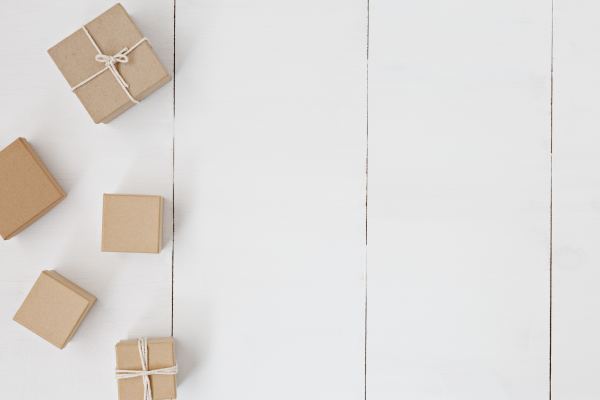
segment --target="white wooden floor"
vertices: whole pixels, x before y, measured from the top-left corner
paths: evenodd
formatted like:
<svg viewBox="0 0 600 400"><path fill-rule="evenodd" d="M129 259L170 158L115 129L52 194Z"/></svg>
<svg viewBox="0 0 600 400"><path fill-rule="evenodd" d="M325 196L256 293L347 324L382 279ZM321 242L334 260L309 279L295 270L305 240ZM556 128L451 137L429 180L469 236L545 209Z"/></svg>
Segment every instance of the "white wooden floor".
<svg viewBox="0 0 600 400"><path fill-rule="evenodd" d="M69 195L63 203L16 238L0 243L0 375L3 399L116 399L113 344L124 337L175 335L177 347L180 399L524 400L587 400L600 398L600 267L600 159L596 145L600 147L600 2L589 0L414 0L126 0L125 5L176 79L109 125L93 125L46 53L46 49L113 4L113 0L6 2L0 14L0 148L21 135L28 138ZM99 300L66 350L55 349L12 321L12 317L41 269L54 268L96 295ZM100 253L101 204L103 192L160 194L167 199L165 246L159 255Z"/></svg>

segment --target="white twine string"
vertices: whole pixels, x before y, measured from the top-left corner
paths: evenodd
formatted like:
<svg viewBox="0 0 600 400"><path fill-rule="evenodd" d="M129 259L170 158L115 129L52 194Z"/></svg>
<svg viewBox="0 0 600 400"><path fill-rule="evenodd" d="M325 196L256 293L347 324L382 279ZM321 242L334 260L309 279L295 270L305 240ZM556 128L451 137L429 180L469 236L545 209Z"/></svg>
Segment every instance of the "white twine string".
<svg viewBox="0 0 600 400"><path fill-rule="evenodd" d="M116 378L117 380L134 378L142 376L144 388L144 400L152 400L152 394L149 376L154 375L175 375L177 372L177 364L171 367L152 370L148 370L148 352L147 339L144 337L138 339L138 349L140 356L142 370L116 370Z"/></svg>
<svg viewBox="0 0 600 400"><path fill-rule="evenodd" d="M128 90L129 86L125 81L117 69L115 64L122 63L128 63L129 60L127 55L144 42L149 40L145 37L141 39L130 48L125 47L113 56L103 54L93 38L88 31L84 25L82 29L98 53L95 57L96 62L104 63L105 67L86 79L71 88L74 91L86 84L107 70L109 70L115 78L117 82L131 101L136 104L140 102L134 98Z"/></svg>

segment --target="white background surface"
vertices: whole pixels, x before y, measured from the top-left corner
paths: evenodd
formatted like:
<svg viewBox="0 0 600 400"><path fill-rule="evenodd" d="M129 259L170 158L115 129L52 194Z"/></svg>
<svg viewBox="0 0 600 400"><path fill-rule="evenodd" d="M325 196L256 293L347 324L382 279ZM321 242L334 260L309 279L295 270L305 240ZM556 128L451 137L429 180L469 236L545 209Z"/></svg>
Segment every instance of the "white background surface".
<svg viewBox="0 0 600 400"><path fill-rule="evenodd" d="M124 337L174 335L177 343L180 399L524 399L586 400L598 398L599 274L600 190L597 131L600 123L597 95L600 85L599 5L592 1L541 0L521 1L268 0L128 1L124 4L170 70L176 69L175 80L108 125L93 125L45 50L113 4L109 1L6 1L0 15L0 148L20 136L27 137L68 194L65 201L14 239L0 243L0 376L3 399L116 399L113 344ZM97 296L99 300L65 350L57 350L11 320L41 269L54 268ZM158 194L166 198L164 246L159 255L100 253L101 199L104 192Z"/></svg>

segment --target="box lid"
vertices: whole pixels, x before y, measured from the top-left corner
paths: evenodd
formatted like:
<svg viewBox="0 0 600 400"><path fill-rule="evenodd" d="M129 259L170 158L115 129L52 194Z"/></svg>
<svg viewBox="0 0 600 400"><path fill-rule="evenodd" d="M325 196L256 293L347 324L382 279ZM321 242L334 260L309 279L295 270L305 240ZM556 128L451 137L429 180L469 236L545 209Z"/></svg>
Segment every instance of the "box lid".
<svg viewBox="0 0 600 400"><path fill-rule="evenodd" d="M70 87L74 87L104 68L104 63L96 61L97 50L81 28L48 50L49 54L67 81ZM124 48L130 48L144 37L121 4L117 4L84 26L103 54L113 56ZM157 88L170 80L169 74L158 59L149 42L145 41L126 56L130 59L127 63L117 63L116 68L129 86L128 90L135 99L141 100ZM133 105L129 98L110 71L106 70L98 76L76 90L76 94L92 118L96 123L106 122Z"/></svg>
<svg viewBox="0 0 600 400"><path fill-rule="evenodd" d="M95 301L95 297L75 284L54 271L43 271L40 275L13 319L33 332L59 348L63 348L70 339Z"/></svg>
<svg viewBox="0 0 600 400"><path fill-rule="evenodd" d="M166 337L164 338L151 338L147 340L148 350L148 368L151 370L171 367L176 364L174 350L174 341L172 337ZM116 357L117 369L132 370L141 370L142 366L139 352L137 339L120 341L116 346ZM175 375L151 375L150 380L153 400L172 400L176 399L176 379ZM141 376L136 378L122 379L118 381L119 400L143 400L143 385Z"/></svg>
<svg viewBox="0 0 600 400"><path fill-rule="evenodd" d="M64 192L25 139L19 138L0 152L0 235L5 239L12 237L48 211L66 196Z"/></svg>

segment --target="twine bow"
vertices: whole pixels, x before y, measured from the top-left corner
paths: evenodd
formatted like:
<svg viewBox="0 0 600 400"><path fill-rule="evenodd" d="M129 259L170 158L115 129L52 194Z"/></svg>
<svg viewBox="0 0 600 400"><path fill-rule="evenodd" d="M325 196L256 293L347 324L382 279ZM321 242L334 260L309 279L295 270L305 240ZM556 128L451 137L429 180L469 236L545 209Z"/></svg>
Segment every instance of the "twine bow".
<svg viewBox="0 0 600 400"><path fill-rule="evenodd" d="M144 390L144 400L152 400L152 394L150 381L149 377L152 375L175 375L177 372L177 365L170 367L152 370L148 370L148 352L147 339L143 337L138 339L138 349L140 356L142 370L116 370L116 379L118 380L142 377Z"/></svg>
<svg viewBox="0 0 600 400"><path fill-rule="evenodd" d="M94 57L96 61L105 64L105 68L109 69L115 78L121 86L127 89L129 88L129 86L118 71L115 66L118 63L127 63L129 60L126 54L128 49L125 47L120 51L113 56L102 54L98 54ZM132 100L137 103L136 99Z"/></svg>
<svg viewBox="0 0 600 400"><path fill-rule="evenodd" d="M125 47L113 56L103 54L85 26L83 26L82 29L97 52L95 59L97 62L104 63L105 67L91 76L71 88L74 91L86 84L107 70L110 70L119 85L131 101L136 104L140 102L134 98L128 90L129 86L121 75L116 67L116 64L121 63L128 63L129 59L127 55L145 41L149 41L145 36L130 48Z"/></svg>

